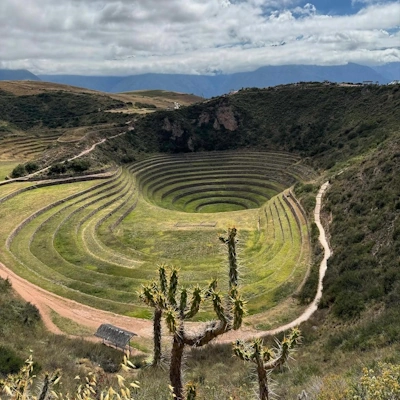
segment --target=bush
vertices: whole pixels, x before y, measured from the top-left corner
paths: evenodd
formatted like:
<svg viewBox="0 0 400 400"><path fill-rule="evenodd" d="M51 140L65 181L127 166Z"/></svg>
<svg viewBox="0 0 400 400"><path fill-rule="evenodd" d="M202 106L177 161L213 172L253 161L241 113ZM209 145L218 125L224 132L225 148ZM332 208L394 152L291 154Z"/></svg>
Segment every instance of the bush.
<svg viewBox="0 0 400 400"><path fill-rule="evenodd" d="M371 369L364 368L363 373L356 387L351 389L349 395L349 399L362 400L367 400L371 399L378 400L394 400L400 398L400 365L388 364L379 362L376 368Z"/></svg>
<svg viewBox="0 0 400 400"><path fill-rule="evenodd" d="M26 303L22 311L20 316L23 323L25 325L31 326L37 322L41 319L39 311L37 307L29 302L27 303Z"/></svg>
<svg viewBox="0 0 400 400"><path fill-rule="evenodd" d="M24 362L14 351L4 346L0 346L0 375L6 376L9 374L14 374L18 372L21 368L23 366Z"/></svg>
<svg viewBox="0 0 400 400"><path fill-rule="evenodd" d="M156 109L157 107L153 104L143 103L139 102L135 102L135 107L139 108Z"/></svg>
<svg viewBox="0 0 400 400"><path fill-rule="evenodd" d="M10 280L8 278L4 280L5 279L0 278L0 293L6 293L10 292L10 291L12 287Z"/></svg>
<svg viewBox="0 0 400 400"><path fill-rule="evenodd" d="M83 172L89 169L90 165L90 161L88 160L74 160L69 163L68 162L67 168L70 169L71 169L76 172Z"/></svg>
<svg viewBox="0 0 400 400"><path fill-rule="evenodd" d="M25 164L25 169L28 174L30 174L38 170L39 168L39 167L36 163L32 162L29 162Z"/></svg>
<svg viewBox="0 0 400 400"><path fill-rule="evenodd" d="M335 315L344 319L350 319L359 316L364 309L364 302L361 294L353 291L343 291L339 293L333 306L333 311Z"/></svg>
<svg viewBox="0 0 400 400"><path fill-rule="evenodd" d="M11 174L11 177L14 178L22 177L22 176L26 175L26 171L24 165L22 164L18 164L13 170Z"/></svg>
<svg viewBox="0 0 400 400"><path fill-rule="evenodd" d="M62 163L58 163L51 166L49 170L49 174L61 174L66 172L67 170L67 169L66 165Z"/></svg>

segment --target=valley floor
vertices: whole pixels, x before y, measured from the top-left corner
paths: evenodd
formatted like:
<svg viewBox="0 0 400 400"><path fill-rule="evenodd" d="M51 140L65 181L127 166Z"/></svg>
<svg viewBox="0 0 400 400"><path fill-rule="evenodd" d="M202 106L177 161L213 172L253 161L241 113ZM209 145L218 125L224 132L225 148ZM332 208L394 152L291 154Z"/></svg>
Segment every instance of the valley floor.
<svg viewBox="0 0 400 400"><path fill-rule="evenodd" d="M109 323L130 331L134 332L140 337L148 339L152 337L152 321L119 315L87 306L72 300L66 299L40 288L17 275L0 262L0 277L4 279L9 279L13 288L24 300L33 304L39 309L44 323L51 333L61 334L63 333L58 326L55 325L51 317L51 312L54 311L61 316L90 329L94 332L101 323ZM237 331L231 331L218 341L224 343L229 343L237 339L241 339L245 340L256 337L263 337L277 334L308 320L317 309L322 293L322 282L327 266L327 260L331 254L323 226L320 221L320 212L323 195L329 186L328 182L322 185L318 194L314 215L315 221L319 229L321 246L324 248L324 257L320 266L320 273L318 290L315 299L311 304L299 317L287 324L275 328L271 330L256 330L244 327Z"/></svg>

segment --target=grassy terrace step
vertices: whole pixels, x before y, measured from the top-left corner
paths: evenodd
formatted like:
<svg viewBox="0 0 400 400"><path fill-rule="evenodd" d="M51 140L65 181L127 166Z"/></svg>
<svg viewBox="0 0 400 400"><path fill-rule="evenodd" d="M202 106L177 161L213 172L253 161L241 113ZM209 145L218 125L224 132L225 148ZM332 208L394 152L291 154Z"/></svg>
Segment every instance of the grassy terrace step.
<svg viewBox="0 0 400 400"><path fill-rule="evenodd" d="M0 143L2 144L15 143L22 143L34 140L55 140L61 135L59 134L48 134L50 135L45 135L33 136L35 135L29 136L9 136L2 139L0 139Z"/></svg>
<svg viewBox="0 0 400 400"><path fill-rule="evenodd" d="M18 254L19 261L25 264L29 263L30 269L44 280L63 286L64 290L70 289L74 291L73 295L81 291L87 298L84 302L97 306L105 300L109 307L108 300L112 298L113 310L118 311L125 309L127 304L137 300L135 290L142 281L135 276L135 270L126 268L122 269L116 268L114 264L108 264L109 268L114 268L109 277L106 273L92 271L90 266L86 269L68 262L52 246L53 239L60 227L60 218L63 222L78 209L86 210L87 208L96 204L99 209L103 206L98 204L105 200L104 190L97 190L97 192L89 196L73 199L50 209L46 212L41 214L30 223L25 225L18 233L16 240L12 240L11 249L14 254ZM108 193L108 198L116 202L116 197L126 195L126 192L118 193L122 187L132 188L126 184L126 179L121 179L119 186L108 190L114 190L114 194ZM143 315L145 309L137 308L138 315ZM104 263L98 263L98 269L104 268ZM124 274L135 278L123 278ZM119 279L115 279L116 276L123 276ZM86 205L82 209L82 203Z"/></svg>
<svg viewBox="0 0 400 400"><path fill-rule="evenodd" d="M257 160L264 159L271 159L286 160L292 163L299 161L299 157L290 153L278 152L263 152L241 151L219 151L214 152L208 152L190 153L175 155L157 155L135 163L135 171L145 168L159 162L184 162L200 160L206 159L213 160L235 158L245 157L246 159L253 158Z"/></svg>
<svg viewBox="0 0 400 400"><path fill-rule="evenodd" d="M293 293L302 282L308 267L309 247L306 219L294 197L280 194L287 186L286 178L295 179L297 167L290 173L286 172L300 159L275 153L271 166L260 158L267 158L257 153L237 153L217 152L210 155L162 155L138 162L106 181L76 183L80 190L66 190L66 185L35 189L23 188L16 195L13 191L0 192L0 213L5 209L16 215L21 199L32 201L44 195L45 201L31 210L23 208L21 217L0 230L2 240L12 233L8 242L10 252L5 251L3 260L17 272L47 289L92 306L136 316L150 316L150 311L140 303L137 294L141 284L154 278L158 262L165 262L180 269L181 280L188 286L195 284L206 284L212 275L223 280L226 268L225 254L217 238L227 226L237 226L239 230L239 252L243 266L243 291L251 314L267 309Z"/></svg>
<svg viewBox="0 0 400 400"><path fill-rule="evenodd" d="M47 147L46 145L39 145L41 146L37 146L30 148L32 149L26 149L20 150L22 149L16 149L16 151L13 151L14 156L18 157L25 156L35 155L43 152Z"/></svg>
<svg viewBox="0 0 400 400"><path fill-rule="evenodd" d="M163 205L167 208L177 209L178 204L176 200L184 200L185 202L191 199L192 194L200 191L207 192L213 197L213 193L223 194L226 192L236 193L244 192L249 194L249 198L253 199L254 203L264 202L277 193L276 186L262 180L257 180L247 177L240 179L215 179L204 182L189 181L183 180L184 184L175 183L171 185L165 184L166 191L161 191L165 188L161 187L152 196L154 203ZM188 211L187 207L181 210Z"/></svg>
<svg viewBox="0 0 400 400"><path fill-rule="evenodd" d="M165 179L171 179L171 180L184 174L189 177L190 175L194 177L204 175L227 175L237 173L241 173L245 174L251 173L273 178L275 174L279 174L282 176L295 176L283 167L276 164L270 165L254 163L250 163L245 161L241 161L230 164L222 162L214 165L207 162L198 165L186 164L185 167L171 168L167 165L161 166L156 170L147 170L142 174L138 173L137 178L141 188L144 188L151 184L155 185L157 181L161 181Z"/></svg>
<svg viewBox="0 0 400 400"><path fill-rule="evenodd" d="M9 151L20 152L29 150L40 146L41 147L45 148L55 141L43 141L40 139L32 139L32 140L24 142L16 143L11 142L6 144L0 142L3 152Z"/></svg>
<svg viewBox="0 0 400 400"><path fill-rule="evenodd" d="M187 163L182 166L176 166L176 163L171 166L163 164L158 165L157 168L147 169L142 173L136 173L142 187L152 181L167 177L172 177L179 176L183 173L196 175L205 174L223 174L239 172L252 171L261 175L271 176L272 174L277 172L284 173L291 175L291 173L285 171L292 165L274 163L268 164L260 162L254 162L243 160L237 160L233 162L224 162L219 160L215 163L210 163L207 159L205 161L196 165L192 163Z"/></svg>
<svg viewBox="0 0 400 400"><path fill-rule="evenodd" d="M21 222L30 216L35 207L35 199L39 191L29 191L15 197L3 204L0 210L0 216L3 222L1 229L2 244L6 238L10 234L15 223ZM30 257L27 264L22 263L16 257L12 257L3 244L2 247L4 251L1 252L2 261L12 268L18 273L36 283L59 294L76 299L76 300L86 302L93 301L93 297L89 296L85 296L76 292L69 292L61 285L54 284L54 280L50 281L45 279L33 271L31 267L31 260ZM93 186L93 182L79 182L72 185L64 185L60 187L53 186L40 189L41 204L46 204L51 205L54 200L65 198L69 196L76 196L82 188ZM109 309L112 307L116 309L115 302L107 300L102 303L102 308ZM131 306L120 307L125 312L131 311ZM17 253L18 256L25 254ZM7 218L2 218L7 214ZM13 241L12 245L16 244Z"/></svg>
<svg viewBox="0 0 400 400"><path fill-rule="evenodd" d="M108 207L98 212L96 216L89 221L82 229L82 238L86 250L91 256L116 265L131 268L136 266L141 263L140 259L142 255L134 254L135 259L124 255L114 250L107 245L107 241L102 240L103 237L97 234L98 230L104 232L106 237L112 235L112 226L118 225L118 221L123 219L127 214L133 210L137 202L137 192L134 190L132 181L128 189L127 195L123 196L118 203L114 203Z"/></svg>
<svg viewBox="0 0 400 400"><path fill-rule="evenodd" d="M247 166L244 167L224 170L220 169L218 171L212 170L209 171L201 169L193 172L191 170L175 174L168 175L168 171L156 176L152 180L150 177L143 181L140 181L141 185L140 184L141 189L147 192L162 183L173 181L177 179L183 180L185 179L189 180L204 179L212 179L216 177L229 177L237 175L244 176L252 176L261 179L281 182L285 178L285 176L280 180L276 177L284 175L280 169L274 169L259 171L260 170L251 169Z"/></svg>
<svg viewBox="0 0 400 400"><path fill-rule="evenodd" d="M21 152L38 149L39 148L46 148L48 145L48 143L43 143L40 141L36 141L38 142L33 142L29 144L26 144L18 146L14 146L14 148L16 151L17 152Z"/></svg>
<svg viewBox="0 0 400 400"><path fill-rule="evenodd" d="M257 207L284 189L310 173L310 169L306 167L293 167L300 159L296 156L283 153L227 152L216 152L214 153L203 153L157 156L134 164L132 170L136 175L141 192L153 203L166 208L179 210L187 212L213 212L252 208ZM243 194L233 195L235 191L248 192L247 200L243 200ZM201 201L197 195L192 203L191 197L202 192Z"/></svg>
<svg viewBox="0 0 400 400"><path fill-rule="evenodd" d="M222 192L219 187L217 188L206 188L200 192L201 189L197 189L196 195L192 194L182 193L175 197L180 197L179 202L172 200L175 209L181 209L186 212L208 212L198 208L198 204L208 203L216 200L216 203L223 204L225 203L230 204L230 202L220 202L223 200L232 200L237 201L245 206L243 209L251 209L258 208L275 194L272 190L269 197L266 193L256 194L253 188L244 189L240 187L232 187L228 190Z"/></svg>
<svg viewBox="0 0 400 400"><path fill-rule="evenodd" d="M293 214L288 206L287 209L279 196L273 200L269 213L272 218L275 230L275 234L273 238L269 235L266 236L266 248L261 248L265 245L259 244L262 246L254 256L248 258L246 263L247 271L252 271L245 274L243 279L244 281L243 291L249 302L249 312L254 313L263 309L263 305L273 303L279 300L280 296L285 297L294 291L298 285L299 280L306 272L308 265L304 260L304 252L306 247L301 240L302 232L298 228ZM262 265L262 267L255 270L248 267L250 261L255 265ZM252 281L251 285L246 283L247 280ZM260 257L265 257L261 263Z"/></svg>

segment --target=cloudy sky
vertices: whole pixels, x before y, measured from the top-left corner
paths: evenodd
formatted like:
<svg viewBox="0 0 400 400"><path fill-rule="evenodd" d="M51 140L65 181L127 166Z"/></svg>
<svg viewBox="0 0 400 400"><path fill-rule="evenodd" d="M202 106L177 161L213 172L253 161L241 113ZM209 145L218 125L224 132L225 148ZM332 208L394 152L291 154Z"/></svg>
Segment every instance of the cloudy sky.
<svg viewBox="0 0 400 400"><path fill-rule="evenodd" d="M295 0L0 0L0 68L26 68L37 74L123 75L150 72L204 74L250 71L265 65L302 64L334 65L352 62L368 65L376 65L400 60L400 1L386 0L315 0L310 2Z"/></svg>

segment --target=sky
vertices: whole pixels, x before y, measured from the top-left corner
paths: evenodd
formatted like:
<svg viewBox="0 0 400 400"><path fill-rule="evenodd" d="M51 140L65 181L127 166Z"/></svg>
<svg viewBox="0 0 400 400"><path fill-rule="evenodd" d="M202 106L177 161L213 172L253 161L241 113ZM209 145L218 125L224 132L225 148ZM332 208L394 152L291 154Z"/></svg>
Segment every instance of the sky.
<svg viewBox="0 0 400 400"><path fill-rule="evenodd" d="M296 64L340 65L352 62L371 66L400 61L400 0L315 0L310 2L295 0L0 0L0 68L27 69L37 74L126 75L146 73L219 74L254 70L262 66Z"/></svg>

